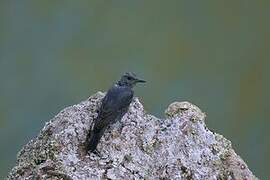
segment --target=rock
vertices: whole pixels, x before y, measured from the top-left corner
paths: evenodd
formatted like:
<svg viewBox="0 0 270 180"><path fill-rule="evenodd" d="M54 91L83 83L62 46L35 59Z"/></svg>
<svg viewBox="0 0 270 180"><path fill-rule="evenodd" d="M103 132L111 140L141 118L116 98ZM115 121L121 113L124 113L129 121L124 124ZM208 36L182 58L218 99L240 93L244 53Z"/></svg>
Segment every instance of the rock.
<svg viewBox="0 0 270 180"><path fill-rule="evenodd" d="M205 124L205 114L196 106L188 102L176 102L171 104L165 112L167 116L165 119L160 119L146 113L138 98L134 98L127 114L123 117L121 122L124 126L120 129L119 123L111 126L105 133L98 147L101 153L101 157L91 154L87 154L84 149L84 143L91 124L93 120L97 115L96 111L100 105L100 100L104 97L103 93L98 92L87 100L73 106L65 108L49 122L45 126L41 131L38 137L28 143L18 154L16 166L11 171L7 179L11 180L16 179L58 179L73 180L96 179L206 179L256 179L243 160L236 154L232 148L231 142L220 135L209 130Z"/></svg>

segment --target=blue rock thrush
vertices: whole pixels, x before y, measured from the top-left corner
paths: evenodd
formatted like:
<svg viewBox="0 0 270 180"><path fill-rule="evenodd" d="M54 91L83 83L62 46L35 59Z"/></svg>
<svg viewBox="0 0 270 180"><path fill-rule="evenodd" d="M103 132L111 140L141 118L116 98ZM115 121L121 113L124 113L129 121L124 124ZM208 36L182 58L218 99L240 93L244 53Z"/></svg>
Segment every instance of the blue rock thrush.
<svg viewBox="0 0 270 180"><path fill-rule="evenodd" d="M102 100L101 106L98 111L98 115L94 122L94 126L90 131L87 137L86 142L86 148L87 152L92 152L96 154L99 154L96 149L99 142L106 129L109 125L114 123L121 119L127 111L132 100L134 92L132 88L138 83L142 83L147 82L138 78L137 78L135 74L129 72L124 74L121 78L114 86L109 89L106 95Z"/></svg>

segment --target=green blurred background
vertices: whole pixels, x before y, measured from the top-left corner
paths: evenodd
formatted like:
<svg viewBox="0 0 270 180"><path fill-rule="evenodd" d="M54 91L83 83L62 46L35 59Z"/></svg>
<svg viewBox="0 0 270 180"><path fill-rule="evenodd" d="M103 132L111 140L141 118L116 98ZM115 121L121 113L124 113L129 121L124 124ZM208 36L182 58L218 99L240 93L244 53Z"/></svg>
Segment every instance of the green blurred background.
<svg viewBox="0 0 270 180"><path fill-rule="evenodd" d="M208 115L207 122L208 126L231 140L236 151L248 164L250 168L259 178L266 179L270 176L269 168L270 156L269 124L269 95L270 85L269 81L270 49L270 1L235 0L217 1L204 1L158 0L150 1L118 0L75 1L71 0L62 1L10 0L0 0L0 7L0 157L0 178L5 177L10 169L14 164L18 150L32 138L36 136L45 123L65 107L79 102L99 90L104 91L126 71L133 71L148 81L145 86L136 87L136 92L148 111L159 117L163 117L164 109L173 101L187 100L196 104Z"/></svg>

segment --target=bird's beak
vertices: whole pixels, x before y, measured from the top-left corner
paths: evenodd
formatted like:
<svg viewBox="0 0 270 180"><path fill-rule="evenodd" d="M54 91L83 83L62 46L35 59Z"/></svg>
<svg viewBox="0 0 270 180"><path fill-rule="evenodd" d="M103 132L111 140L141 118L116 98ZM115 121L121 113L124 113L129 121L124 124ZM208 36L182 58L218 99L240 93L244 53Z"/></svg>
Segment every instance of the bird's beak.
<svg viewBox="0 0 270 180"><path fill-rule="evenodd" d="M139 83L146 83L146 81L141 79L136 79L136 82Z"/></svg>

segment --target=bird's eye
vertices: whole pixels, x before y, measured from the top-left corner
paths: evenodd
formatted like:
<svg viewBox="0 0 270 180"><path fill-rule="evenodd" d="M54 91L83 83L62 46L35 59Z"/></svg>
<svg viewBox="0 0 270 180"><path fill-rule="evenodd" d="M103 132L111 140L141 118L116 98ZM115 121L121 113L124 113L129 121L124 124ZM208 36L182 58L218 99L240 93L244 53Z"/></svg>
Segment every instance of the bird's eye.
<svg viewBox="0 0 270 180"><path fill-rule="evenodd" d="M131 77L127 77L128 80L132 80L132 78Z"/></svg>

